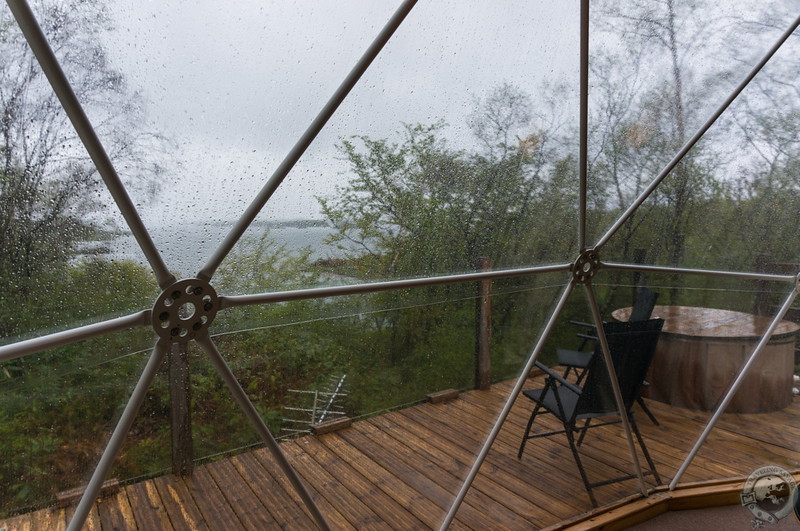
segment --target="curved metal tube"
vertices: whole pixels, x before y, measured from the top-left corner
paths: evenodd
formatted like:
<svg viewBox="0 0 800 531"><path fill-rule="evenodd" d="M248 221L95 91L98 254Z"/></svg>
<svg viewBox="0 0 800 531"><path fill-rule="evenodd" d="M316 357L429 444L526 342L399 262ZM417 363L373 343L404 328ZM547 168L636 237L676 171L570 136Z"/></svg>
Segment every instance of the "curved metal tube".
<svg viewBox="0 0 800 531"><path fill-rule="evenodd" d="M202 347L242 411L260 436L301 499L312 515L320 529L329 530L330 528L325 518L319 510L296 471L290 464L266 425L220 353L210 336L207 333L195 340Z"/></svg>
<svg viewBox="0 0 800 531"><path fill-rule="evenodd" d="M580 140L579 153L579 196L578 219L578 243L580 252L585 251L586 243L587 199L588 189L588 117L589 69L589 33L590 27L589 20L590 0L582 0L580 15L580 83L579 136Z"/></svg>
<svg viewBox="0 0 800 531"><path fill-rule="evenodd" d="M452 522L454 518L501 429L514 404L526 383L527 376L533 368L543 347L564 307L574 287L574 281L571 281L566 287L530 356L520 374L514 387L510 392L505 404L476 458L458 493L440 526L440 531L446 530Z"/></svg>
<svg viewBox="0 0 800 531"><path fill-rule="evenodd" d="M636 264L606 263L602 261L601 268L623 271L675 274L678 273L685 275L694 275L727 278L733 278L749 280L755 280L785 282L795 282L796 276L771 274L707 270L646 265Z"/></svg>
<svg viewBox="0 0 800 531"><path fill-rule="evenodd" d="M723 413L748 374L752 366L766 347L774 332L798 295L798 290L794 289L787 298L779 311L772 321L759 342L750 356L742 367L708 422L689 453L669 485L669 490L674 490L683 475Z"/></svg>
<svg viewBox="0 0 800 531"><path fill-rule="evenodd" d="M219 297L220 309L269 303L360 294L401 289L505 278L535 274L570 271L571 264L471 273L380 282L341 286L336 286L257 294Z"/></svg>
<svg viewBox="0 0 800 531"><path fill-rule="evenodd" d="M13 343L8 345L0 346L0 362L12 360L54 348L68 345L102 335L137 327L148 326L151 320L151 310L147 310L127 316L109 320L98 323Z"/></svg>
<svg viewBox="0 0 800 531"><path fill-rule="evenodd" d="M616 402L626 437L633 466L639 481L640 492L645 496L647 495L647 488L634 441L630 423L620 388L616 370L613 361L603 325L603 321L594 291L589 283L585 287L597 334L615 401Z"/></svg>

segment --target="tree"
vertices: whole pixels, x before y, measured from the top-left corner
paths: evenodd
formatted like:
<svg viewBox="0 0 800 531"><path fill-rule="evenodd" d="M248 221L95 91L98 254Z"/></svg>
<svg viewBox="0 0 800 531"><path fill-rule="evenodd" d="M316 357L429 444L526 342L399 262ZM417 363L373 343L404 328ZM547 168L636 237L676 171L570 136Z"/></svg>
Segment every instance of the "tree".
<svg viewBox="0 0 800 531"><path fill-rule="evenodd" d="M344 141L339 147L354 176L348 184L337 189L337 197L320 199L323 212L338 231L333 240L355 243L359 255L378 276L419 275L472 270L477 257L489 257L497 267L555 257L563 261L566 245L544 248L536 245L536 227L545 225L540 207L549 209L575 197L568 189L554 190L549 186L570 158L561 154L549 131L534 128L530 99L517 89L505 83L482 100L476 100L476 108L469 118L469 124L484 149L475 153L451 149L442 135L445 124L421 125L404 125L399 143L359 136ZM549 191L557 194L544 196Z"/></svg>
<svg viewBox="0 0 800 531"><path fill-rule="evenodd" d="M595 138L601 138L591 174L605 178L618 209L623 210L643 190L688 140L687 128L703 116L697 116L707 97L706 88L696 81L697 76L691 65L700 59L711 34L712 20L701 12L695 1L679 3L672 0L653 0L625 4L607 3L602 6L604 36L623 45L624 53L603 57L595 64L592 72L599 81L601 111L595 115ZM642 223L648 221L650 235L660 234L649 259L656 260L660 257L670 266L683 265L687 243L699 207L714 194L710 169L715 154L699 143L682 159L651 197L647 205L629 220L621 235L623 260L629 256L634 236ZM648 211L653 213L647 221Z"/></svg>
<svg viewBox="0 0 800 531"><path fill-rule="evenodd" d="M60 278L78 251L78 244L87 239L110 219L92 212L99 201L99 181L91 161L86 157L68 120L24 38L14 23L8 10L0 11L0 273L2 298L9 304L32 297L43 285ZM92 0L45 0L37 4L40 23L83 106L87 109L113 161L127 170L127 184L142 194L152 190L162 169L157 158L163 147L163 139L142 130L143 104L141 97L127 89L124 77L111 64L99 37L109 26L103 5ZM2 319L0 338L22 331L12 320Z"/></svg>
<svg viewBox="0 0 800 531"><path fill-rule="evenodd" d="M797 244L798 204L800 197L800 90L796 81L800 63L796 51L798 40L794 35L750 84L726 117L725 130L733 141L730 149L736 153L735 180L730 187L730 195L740 208L726 212L729 225L738 227L725 236L728 245L738 249L739 267L753 268L762 255L779 262L798 262ZM732 72L752 67L753 55L740 53L741 35L746 35L748 40L760 44L753 49L758 52L770 45L796 15L798 3L794 2L769 4L748 20L741 21L740 39L730 44L729 63Z"/></svg>
<svg viewBox="0 0 800 531"><path fill-rule="evenodd" d="M548 107L534 108L529 97L510 85L503 85L478 101L468 120L481 145L477 152L452 149L444 137L444 124L402 126L398 141L355 137L341 141L340 150L353 176L332 198L320 198L324 214L337 230L331 241L349 243L343 249L361 268L363 276L378 278L426 276L475 270L477 258L488 257L495 268L563 261L574 251L576 235L574 219L577 191L574 160L560 151L561 145L551 130L535 127L536 112ZM452 334L456 328L469 322L475 305L471 302L447 307L439 302L449 300L466 301L475 294L472 286L452 285L380 294L374 299L381 308L408 308L391 312L376 326L387 333L385 349L395 365L424 353L437 334ZM508 324L505 310L495 307L496 324Z"/></svg>

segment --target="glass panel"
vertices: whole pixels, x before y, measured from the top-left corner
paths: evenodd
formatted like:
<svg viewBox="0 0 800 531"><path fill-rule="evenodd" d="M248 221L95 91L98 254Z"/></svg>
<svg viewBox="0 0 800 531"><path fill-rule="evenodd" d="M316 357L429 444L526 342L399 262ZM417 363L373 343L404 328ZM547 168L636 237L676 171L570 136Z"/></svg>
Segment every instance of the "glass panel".
<svg viewBox="0 0 800 531"><path fill-rule="evenodd" d="M649 385L645 392L647 404L662 425L657 429L636 411L645 437L667 447L654 453L656 461L663 460L665 465L658 469L667 478L673 477L760 340L775 311L774 305L766 315L754 315L754 308L768 306L770 301L785 300L793 284L735 281L719 281L710 286L677 289L671 303L656 305L653 314L667 319L648 377ZM753 365L704 445L681 479L681 483L706 480L717 477L743 477L763 466L774 465L795 471L798 446L791 434L798 421L796 401L793 397L796 339L800 326L789 320L781 322L773 337ZM650 284L660 291L661 279L660 275L650 277ZM788 317L797 321L793 311Z"/></svg>
<svg viewBox="0 0 800 531"><path fill-rule="evenodd" d="M153 280L147 269L126 261L112 261L108 241L126 232L112 212L106 211L112 199L100 182L73 129L5 5L0 11L0 79L0 108L3 114L0 150L0 294L0 344L125 315L147 308L151 305ZM51 5L44 13L43 26L57 48L74 52L65 57L64 67L74 80L76 90L88 97L100 92L120 95L105 87L114 77L99 78L109 73L86 64L86 58L94 48L75 28L87 23L87 9L65 12ZM130 247L128 256L141 261L141 253Z"/></svg>
<svg viewBox="0 0 800 531"><path fill-rule="evenodd" d="M628 207L635 197L651 182L791 23L795 14L780 13L774 6L757 6L752 10L739 4L720 6L710 3L641 2L628 6L610 5L596 9L595 36L599 43L616 42L621 46L605 46L592 57L592 107L590 148L592 184L589 216L591 230L602 231L611 224L614 212ZM764 231L771 223L763 206L751 200L766 196L763 175L779 175L796 150L796 131L777 124L794 122L777 118L796 115L799 95L792 89L796 68L796 43L791 39L765 69L624 226L618 232L609 248L614 260L641 260L654 264L711 269L753 270L757 254L782 245L782 231ZM772 191L782 195L788 212L795 212L791 190ZM748 244L740 245L751 229L760 233ZM780 209L770 217L783 224L782 214Z"/></svg>
<svg viewBox="0 0 800 531"><path fill-rule="evenodd" d="M572 261L577 249L577 11L573 5L488 4L465 11L454 1L420 4L303 157L212 280L222 295L475 271L484 256L494 269ZM333 6L184 6L168 4L110 9L82 3L37 8L45 30L169 267L183 277L200 269L396 6L353 1ZM231 309L217 317L214 339L273 432L291 438L309 423L294 416L322 411L362 418L417 403L431 392L474 385L476 288L472 283ZM45 84L4 8L0 13L4 156L0 194L3 209L0 343L150 308L157 286ZM791 18L776 7L665 3L593 4L589 238L598 238L689 137ZM793 41L608 244L602 259L721 270L760 270L795 276L796 266L797 49ZM1 364L5 450L3 511L33 506L87 479L109 424L139 373L153 332L139 330ZM724 338L665 330L644 400L661 425L637 413L643 433L665 482L672 478L760 335L741 331L752 313L771 315L794 284L600 270L593 283L603 320L620 319L642 284L660 293L655 312L676 326L675 308L699 308L686 325L737 323ZM744 475L765 464L794 467L796 414L790 388L796 328L787 322L769 346L681 482ZM465 456L474 457L569 277L566 273L493 282L492 394L475 413L439 408L443 425L474 417ZM203 460L259 443L202 352L190 351L194 458ZM491 453L508 475L522 462L528 477L549 477L563 492L547 516L554 522L585 511L590 506L578 478L562 473L572 456L551 440L536 440L524 461L511 460L532 404L521 398ZM168 470L169 380L161 374L151 389L113 476L129 481ZM581 446L592 481L630 468L618 424ZM569 320L589 321L585 291L577 287L541 357L548 366L560 362L555 349L581 342ZM597 488L600 505L637 493L635 481ZM460 482L471 463L461 459L448 474ZM373 419L360 433L398 421ZM554 499L551 491L540 491L533 503ZM370 433L365 438L388 440L389 435ZM408 469L427 470L409 459ZM348 394L337 402L340 383Z"/></svg>
<svg viewBox="0 0 800 531"><path fill-rule="evenodd" d="M140 375L151 349L142 349L142 343L151 343L149 337L143 338L141 332L128 332L103 339L97 339L0 364L0 428L3 442L0 466L0 512L6 513L53 503L57 494L85 485L91 475L135 383ZM165 466L144 451L148 447L169 447L169 439L153 440L155 430L162 425L168 430L169 423L154 417L160 408L154 407L152 392L140 415L137 427L145 423L149 429L138 429L130 435L128 445L111 477L119 480L154 472Z"/></svg>
<svg viewBox="0 0 800 531"><path fill-rule="evenodd" d="M475 342L475 284L458 286L415 289L325 300L284 303L263 308L255 307L234 310L224 326L231 330L214 338L234 368L261 366L278 389L293 388L305 389L328 383L332 376L347 375L352 415L360 416L422 399L427 394L449 388L468 388L472 385ZM562 287L537 278L495 281L492 293L493 317L493 379L506 379L516 376L521 362L526 360L535 334L544 319L555 295Z"/></svg>
<svg viewBox="0 0 800 531"><path fill-rule="evenodd" d="M466 16L455 3L419 4L343 104L312 150L326 165L327 186L308 190L322 200L322 214L338 231L334 239L354 248L347 256L357 259L359 278L378 279L473 271L478 257L489 257L496 268L567 261L574 249L576 184L569 181L571 145L558 128L568 121L577 95L560 82L575 73L577 48L566 35L577 26L576 13L565 6L541 5L536 7L508 4L508 13L478 5ZM292 177L305 180L321 173L301 165ZM556 24L565 29L558 36L537 31L541 24ZM542 230L546 218L550 220L545 235Z"/></svg>
<svg viewBox="0 0 800 531"><path fill-rule="evenodd" d="M138 161L156 167L155 195L144 189L131 192L168 265L184 277L195 275L248 205L390 15L394 5L357 2L306 9L302 4L242 4L221 6L210 1L189 8L174 1L156 5L135 7L117 5L107 12L109 30L98 35L110 65L124 81L126 90L136 96L135 119L140 136L146 136L155 147ZM300 198L293 185L279 191L264 215L281 223L270 225L273 237L293 250L310 244L323 248L316 224L306 230L308 219L320 219L317 203ZM119 159L119 172L126 181L142 176L134 167ZM114 145L115 137L100 131L102 141ZM88 109L94 120L101 121L100 110Z"/></svg>
<svg viewBox="0 0 800 531"><path fill-rule="evenodd" d="M664 484L673 480L727 390L755 347L775 311L774 303L783 301L794 284L684 277L676 281L668 274L648 274L646 279L628 279L629 273L609 275L605 271L597 277L596 293L602 317L609 321L626 320L630 314L635 282L643 282L660 296L651 316L666 319L642 392L643 402L632 406L633 415ZM798 421L792 381L795 370L795 345L800 325L784 320L707 440L681 479L680 484L718 479L746 477L761 467L773 465L788 471L796 470L797 441L791 436ZM591 428L578 449L590 481L601 481L632 470L622 429L619 424ZM544 349L544 361L588 391L592 374L565 373L565 365L554 366L568 357L556 354L555 349L582 349L590 358L596 343L584 341L587 328L562 323ZM562 434L540 439L532 439L523 459L526 466L547 467L547 463L531 464L543 451L551 460L557 444L567 442ZM638 491L635 481L593 488L600 506ZM521 433L534 404L522 398L516 406L522 413L512 415L510 422ZM582 290L576 290L563 315L588 315ZM561 427L550 415L536 417L533 434ZM545 382L543 376L532 375L525 387L540 390ZM590 506L583 492L577 492L573 498L586 511ZM753 315L754 307L771 307L765 316ZM642 453L638 454L642 467L649 468ZM615 279L613 284L599 283L609 278ZM647 477L648 486L655 483L652 476ZM755 493L765 499L761 490Z"/></svg>

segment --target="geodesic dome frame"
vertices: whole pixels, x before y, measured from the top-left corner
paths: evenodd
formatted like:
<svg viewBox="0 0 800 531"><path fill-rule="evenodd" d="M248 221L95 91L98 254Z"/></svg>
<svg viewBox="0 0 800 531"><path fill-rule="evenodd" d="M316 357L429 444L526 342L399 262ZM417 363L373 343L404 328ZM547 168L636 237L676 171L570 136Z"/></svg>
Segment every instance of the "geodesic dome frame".
<svg viewBox="0 0 800 531"><path fill-rule="evenodd" d="M586 223L588 168L587 164L589 47L589 0L581 1L580 131L578 246L576 259L551 266L523 268L281 292L231 296L217 293L211 281L221 264L334 113L413 8L415 1L408 0L397 10L266 183L207 262L193 278L176 279L168 269L112 163L28 5L23 1L7 0L11 10L77 132L154 273L161 292L151 308L130 315L0 347L0 361L6 361L133 327L152 327L158 340L74 515L70 529L82 526L165 356L174 344L194 341L205 351L231 394L279 463L320 527L328 528L324 518L208 333L218 311L230 308L312 298L321 298L425 286L550 273L570 274L569 282L520 374L529 374L568 299L577 285L584 287L607 366L613 367L592 282L601 270L632 271L772 281L792 284L791 290L764 335L740 371L669 486L674 488L698 451L800 291L800 277L742 272L686 269L605 262L601 259L604 246L689 152L799 26L799 17L638 197L594 245L587 241ZM480 468L524 383L524 378L519 378L441 526L448 528ZM648 495L627 417L621 415L632 463L643 495ZM616 401L622 411L622 400L615 377L610 378Z"/></svg>

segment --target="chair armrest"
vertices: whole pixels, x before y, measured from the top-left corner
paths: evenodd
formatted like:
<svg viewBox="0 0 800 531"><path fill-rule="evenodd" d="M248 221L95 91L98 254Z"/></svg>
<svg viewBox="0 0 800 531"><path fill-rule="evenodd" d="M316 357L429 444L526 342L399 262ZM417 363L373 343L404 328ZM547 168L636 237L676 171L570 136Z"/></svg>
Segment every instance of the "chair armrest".
<svg viewBox="0 0 800 531"><path fill-rule="evenodd" d="M545 372L548 376L550 378L560 383L561 385L566 387L577 395L582 395L582 388L578 386L573 383L568 381L549 367L537 361L535 364L538 368Z"/></svg>

